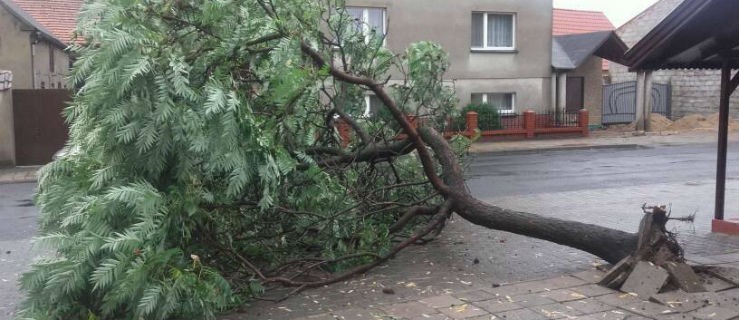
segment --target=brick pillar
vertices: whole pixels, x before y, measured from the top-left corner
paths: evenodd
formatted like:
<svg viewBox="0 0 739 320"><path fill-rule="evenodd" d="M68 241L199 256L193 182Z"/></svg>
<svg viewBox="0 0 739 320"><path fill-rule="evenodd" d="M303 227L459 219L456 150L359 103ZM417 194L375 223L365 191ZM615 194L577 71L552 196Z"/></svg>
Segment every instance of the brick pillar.
<svg viewBox="0 0 739 320"><path fill-rule="evenodd" d="M473 136L478 129L479 129L478 122L478 113L473 111L471 111L466 114L466 131L469 136Z"/></svg>
<svg viewBox="0 0 739 320"><path fill-rule="evenodd" d="M583 109L579 111L578 116L578 126L582 129L582 133L585 137L589 136L589 114L588 110Z"/></svg>
<svg viewBox="0 0 739 320"><path fill-rule="evenodd" d="M351 126L343 119L340 118L336 120L336 127L340 137L342 147L345 148L349 145L351 137Z"/></svg>
<svg viewBox="0 0 739 320"><path fill-rule="evenodd" d="M536 114L533 110L528 110L524 112L524 128L526 131L526 138L534 138L535 136L536 122Z"/></svg>

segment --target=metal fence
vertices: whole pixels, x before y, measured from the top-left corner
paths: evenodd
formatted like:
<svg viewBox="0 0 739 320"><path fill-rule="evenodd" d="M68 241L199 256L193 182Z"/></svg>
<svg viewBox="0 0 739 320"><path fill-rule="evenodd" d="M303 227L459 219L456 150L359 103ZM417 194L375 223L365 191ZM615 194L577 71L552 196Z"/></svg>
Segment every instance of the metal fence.
<svg viewBox="0 0 739 320"><path fill-rule="evenodd" d="M634 81L611 84L603 86L602 124L607 124L628 123L633 122L636 118L636 89L637 83ZM652 103L652 112L661 114L669 118L671 117L671 86L668 84L653 83L651 95Z"/></svg>
<svg viewBox="0 0 739 320"><path fill-rule="evenodd" d="M551 128L574 127L578 127L579 123L578 121L579 113L577 112L547 112L545 113L537 113L536 122L536 128Z"/></svg>

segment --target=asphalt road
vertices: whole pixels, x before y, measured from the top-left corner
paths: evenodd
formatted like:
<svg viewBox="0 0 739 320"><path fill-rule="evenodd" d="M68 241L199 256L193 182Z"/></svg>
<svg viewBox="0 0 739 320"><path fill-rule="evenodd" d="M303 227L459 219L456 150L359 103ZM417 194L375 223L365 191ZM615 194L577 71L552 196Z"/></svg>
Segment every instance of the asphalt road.
<svg viewBox="0 0 739 320"><path fill-rule="evenodd" d="M479 154L473 155L468 170L468 185L474 194L484 198L597 189L679 182L688 183L715 179L716 165L716 147L714 143L678 146L661 146L651 147L633 146L580 150ZM739 179L739 143L730 145L728 160L727 177L731 180Z"/></svg>
<svg viewBox="0 0 739 320"><path fill-rule="evenodd" d="M506 207L604 225L631 231L638 222L639 214L623 218L622 211L632 209L643 199L655 196L662 198L675 198L676 202L685 207L699 203L703 214L699 216L701 225L710 220L716 151L713 143L696 145L625 148L606 148L583 150L481 154L473 155L468 170L468 186L477 197ZM0 184L0 319L9 319L20 299L16 284L18 278L32 260L30 241L36 230L35 223L37 211L30 203L35 184ZM481 263L475 268L490 275L507 270L517 277L524 277L552 272L558 265L572 268L572 262L586 263L591 257L549 243L523 237L516 238L519 244L504 248L491 246L484 240L491 237L489 230L466 224L459 224L457 232L452 229L448 235L450 243L457 241L451 237L462 237L466 242L464 251L482 258L490 256L490 263ZM739 181L739 144L731 144L729 156L729 193L726 206L739 205ZM603 210L575 208L580 202L592 207L594 203L602 203ZM524 264L532 259L548 261L546 265ZM532 268L530 274L522 271L527 267ZM476 234L486 238L475 240ZM506 259L493 260L501 255ZM503 245L504 238L500 238L499 245Z"/></svg>
<svg viewBox="0 0 739 320"><path fill-rule="evenodd" d="M22 184L0 184L0 319L11 319L21 297L17 288L17 282L21 273L26 270L28 265L32 262L35 255L31 249L31 240L37 231L36 224L38 210L33 206L31 201L35 187L35 183L24 183Z"/></svg>

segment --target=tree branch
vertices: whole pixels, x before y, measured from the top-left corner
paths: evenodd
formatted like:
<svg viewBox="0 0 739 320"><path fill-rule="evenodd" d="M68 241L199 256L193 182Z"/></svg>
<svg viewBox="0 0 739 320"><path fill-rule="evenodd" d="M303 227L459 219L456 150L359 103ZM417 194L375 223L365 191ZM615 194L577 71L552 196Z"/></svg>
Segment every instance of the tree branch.
<svg viewBox="0 0 739 320"><path fill-rule="evenodd" d="M428 150L427 150L424 142L420 137L416 129L408 120L385 90L382 84L377 83L372 79L353 75L342 71L326 63L323 57L309 45L304 40L301 44L301 49L303 53L310 57L318 68L328 68L331 75L336 78L342 81L354 84L367 86L379 98L392 114L395 119L401 126L415 146L417 151L425 173L432 184L440 193L447 193L451 191L450 189L435 172L435 166Z"/></svg>

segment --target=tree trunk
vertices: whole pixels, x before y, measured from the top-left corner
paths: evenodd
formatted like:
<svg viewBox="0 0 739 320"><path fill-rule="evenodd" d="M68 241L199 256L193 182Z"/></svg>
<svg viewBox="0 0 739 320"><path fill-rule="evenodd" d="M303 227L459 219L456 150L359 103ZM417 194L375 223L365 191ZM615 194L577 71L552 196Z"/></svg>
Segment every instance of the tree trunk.
<svg viewBox="0 0 739 320"><path fill-rule="evenodd" d="M433 129L424 127L418 130L424 141L434 150L435 154L443 169L443 179L455 191L444 195L454 200L453 210L463 218L477 225L492 229L499 230L536 238L579 249L597 256L611 263L615 263L634 252L637 246L638 238L637 234L579 222L547 217L535 214L506 209L485 203L475 198L467 191L462 170L459 166L455 155L443 137Z"/></svg>
<svg viewBox="0 0 739 320"><path fill-rule="evenodd" d="M489 228L536 238L579 249L597 256L614 264L635 251L639 235L595 225L558 219L529 213L510 210L484 203L471 197L463 199L456 199L454 210L463 218L477 225Z"/></svg>

